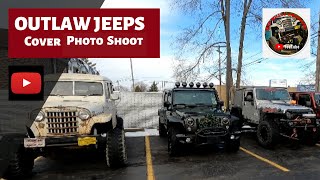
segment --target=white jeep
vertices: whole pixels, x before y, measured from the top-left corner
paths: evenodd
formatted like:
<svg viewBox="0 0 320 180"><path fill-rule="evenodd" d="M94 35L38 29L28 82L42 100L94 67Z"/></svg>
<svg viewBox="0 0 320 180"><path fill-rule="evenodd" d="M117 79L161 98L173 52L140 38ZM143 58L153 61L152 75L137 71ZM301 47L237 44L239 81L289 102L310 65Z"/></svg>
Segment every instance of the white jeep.
<svg viewBox="0 0 320 180"><path fill-rule="evenodd" d="M92 146L96 148L105 155L106 162L109 167L119 167L125 165L127 158L125 142L125 136L123 124L123 119L117 116L115 101L120 98L113 91L111 80L100 75L63 73L58 80L57 75L46 75L44 78L44 91L48 98L41 109L36 109L30 113L30 119L34 121L30 128L28 126L28 138L24 138L24 146L27 151L31 149L35 152L42 152L38 155L54 153L58 148L63 148L75 146L86 147ZM33 169L33 160L25 160L30 158L18 158L12 162L11 166L16 167L14 173L24 173ZM17 157L24 157L23 153ZM52 89L52 92L47 91Z"/></svg>

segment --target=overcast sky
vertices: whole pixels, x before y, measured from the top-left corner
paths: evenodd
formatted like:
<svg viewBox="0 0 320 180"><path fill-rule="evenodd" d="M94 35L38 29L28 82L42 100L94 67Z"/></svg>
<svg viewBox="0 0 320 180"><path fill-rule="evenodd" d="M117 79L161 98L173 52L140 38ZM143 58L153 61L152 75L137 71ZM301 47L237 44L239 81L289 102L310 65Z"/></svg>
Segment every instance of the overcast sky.
<svg viewBox="0 0 320 180"><path fill-rule="evenodd" d="M161 20L160 39L161 37L161 57L158 59L144 58L132 59L133 63L133 71L135 81L143 81L150 84L153 81L176 81L173 77L174 57L175 52L172 47L172 45L174 38L183 28L193 24L188 16L180 13L176 10L170 8L169 0L106 0L102 7L103 8L160 8ZM314 57L307 59L269 59L257 64L247 66L244 70L246 73L246 78L251 85L268 85L270 79L287 79L289 86L296 86L304 78L304 72L298 67L312 61L316 58ZM100 58L102 59L91 58L91 60L97 63L97 69L104 75L116 82L117 80L122 85L129 87L131 83L130 59L114 59ZM244 47L244 60L243 64L246 64L256 60L262 57L261 48L262 50L262 38L257 38L257 36L249 33L254 33L248 28ZM232 14L231 21L232 28L231 31L232 39L231 43L232 47L233 61L236 62L237 60L238 38L240 18L237 14ZM320 1L316 0L310 0L311 14L319 11ZM315 23L318 20L314 18L315 19L311 19L311 24ZM218 80L211 80L216 84L218 84ZM214 57L218 58L218 53Z"/></svg>

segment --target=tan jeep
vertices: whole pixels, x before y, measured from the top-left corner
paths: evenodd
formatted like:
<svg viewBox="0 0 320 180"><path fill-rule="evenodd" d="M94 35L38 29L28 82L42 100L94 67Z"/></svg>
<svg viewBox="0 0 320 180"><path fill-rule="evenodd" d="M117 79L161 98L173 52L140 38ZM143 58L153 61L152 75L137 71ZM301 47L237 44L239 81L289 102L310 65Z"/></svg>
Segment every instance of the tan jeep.
<svg viewBox="0 0 320 180"><path fill-rule="evenodd" d="M110 167L119 167L125 165L127 158L125 142L125 136L122 118L118 117L115 104L115 100L120 99L113 91L111 80L100 75L63 73L57 82L57 75L48 75L44 77L44 89L45 93L48 97L46 101L41 109L36 109L30 113L30 119L34 121L30 128L28 126L28 138L24 138L24 146L27 150L32 149L36 152L51 153L65 147L94 147L104 153L107 165ZM19 172L23 172L32 170L33 162L25 162L25 158L19 158L11 163L20 168ZM47 91L52 89L52 92Z"/></svg>

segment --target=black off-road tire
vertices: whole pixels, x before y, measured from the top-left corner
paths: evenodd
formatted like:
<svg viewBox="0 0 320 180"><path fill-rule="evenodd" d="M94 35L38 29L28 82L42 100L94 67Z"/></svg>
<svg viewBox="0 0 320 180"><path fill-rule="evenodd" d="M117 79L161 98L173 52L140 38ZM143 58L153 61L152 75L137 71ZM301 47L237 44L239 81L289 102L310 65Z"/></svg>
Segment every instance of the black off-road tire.
<svg viewBox="0 0 320 180"><path fill-rule="evenodd" d="M265 121L260 121L260 122L257 129L257 139L260 145L266 148L271 149L278 143L280 137L279 130L277 126L274 121L270 120L263 120Z"/></svg>
<svg viewBox="0 0 320 180"><path fill-rule="evenodd" d="M181 153L182 147L181 149L182 144L181 144L176 136L177 134L181 134L179 133L181 132L179 128L174 126L170 126L172 127L169 127L168 136L168 152L170 156L177 156L181 154Z"/></svg>
<svg viewBox="0 0 320 180"><path fill-rule="evenodd" d="M125 133L124 128L121 128L117 126L115 129L109 131L107 134L106 151L105 149L106 160L107 166L111 168L116 168L123 167L126 165L127 161L127 156L125 140Z"/></svg>
<svg viewBox="0 0 320 180"><path fill-rule="evenodd" d="M14 155L13 159L9 162L9 166L5 174L5 178L12 179L23 179L27 177L31 177L32 175L32 171L34 164L34 158L35 158L33 153L28 151L23 148L20 148L16 154Z"/></svg>
<svg viewBox="0 0 320 180"><path fill-rule="evenodd" d="M318 143L319 139L319 130L320 130L318 127L317 130L314 134L314 132L310 132L306 133L304 137L303 138L304 143L309 146L314 146Z"/></svg>
<svg viewBox="0 0 320 180"><path fill-rule="evenodd" d="M167 132L165 127L163 123L160 122L160 118L159 120L159 136L162 137L166 137L167 136Z"/></svg>
<svg viewBox="0 0 320 180"><path fill-rule="evenodd" d="M231 140L228 142L227 142L226 146L226 150L227 152L231 152L234 153L239 151L240 145L240 138L236 140Z"/></svg>

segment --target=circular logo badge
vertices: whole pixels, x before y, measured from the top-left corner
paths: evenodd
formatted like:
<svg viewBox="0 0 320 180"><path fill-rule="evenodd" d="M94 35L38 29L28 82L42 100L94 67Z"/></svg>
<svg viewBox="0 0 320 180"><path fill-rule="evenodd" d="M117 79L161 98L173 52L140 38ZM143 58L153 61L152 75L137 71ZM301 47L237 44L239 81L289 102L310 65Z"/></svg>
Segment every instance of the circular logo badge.
<svg viewBox="0 0 320 180"><path fill-rule="evenodd" d="M265 39L268 46L276 53L283 56L288 56L293 55L297 53L302 50L306 43L308 36L308 29L306 24L304 20L298 15L294 13L290 12L282 12L272 17L268 22L265 28Z"/></svg>

